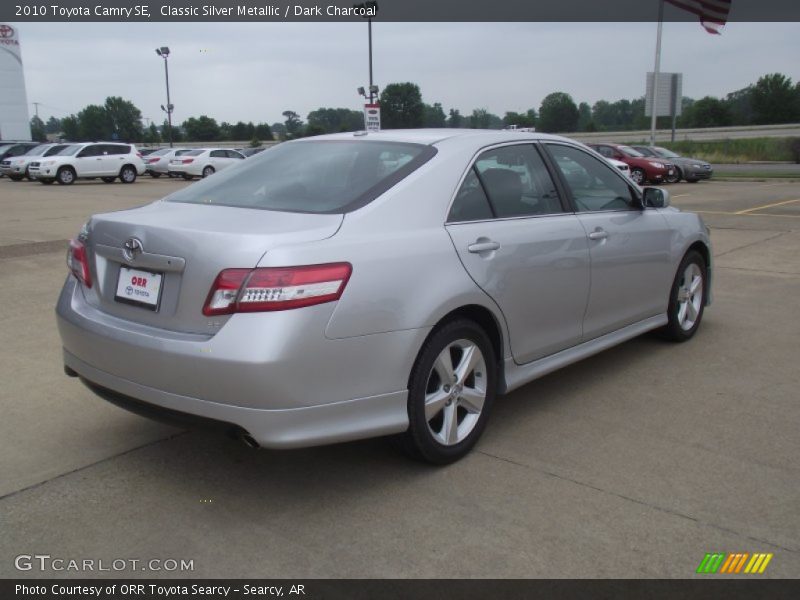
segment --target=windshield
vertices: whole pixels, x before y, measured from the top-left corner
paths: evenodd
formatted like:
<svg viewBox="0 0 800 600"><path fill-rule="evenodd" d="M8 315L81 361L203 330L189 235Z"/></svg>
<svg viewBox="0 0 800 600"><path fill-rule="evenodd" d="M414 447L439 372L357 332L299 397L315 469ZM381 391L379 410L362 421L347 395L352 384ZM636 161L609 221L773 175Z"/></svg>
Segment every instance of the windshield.
<svg viewBox="0 0 800 600"><path fill-rule="evenodd" d="M357 140L317 140L284 143L256 155L219 174L170 195L166 201L218 205L293 212L324 213L349 212L366 204L387 190L437 153L433 147L416 144Z"/></svg>
<svg viewBox="0 0 800 600"><path fill-rule="evenodd" d="M674 152L664 148L660 147L653 147L653 149L657 154L659 156L665 158L680 158L680 155Z"/></svg>
<svg viewBox="0 0 800 600"><path fill-rule="evenodd" d="M44 154L50 147L45 145L40 145L28 151L25 155L28 156L40 156Z"/></svg>
<svg viewBox="0 0 800 600"><path fill-rule="evenodd" d="M627 146L619 146L619 150L629 157L642 157L645 155L631 147Z"/></svg>
<svg viewBox="0 0 800 600"><path fill-rule="evenodd" d="M56 155L59 156L71 156L77 153L83 146L79 144L73 144L67 146Z"/></svg>
<svg viewBox="0 0 800 600"><path fill-rule="evenodd" d="M7 144L3 145L0 145L0 154L1 154L10 148L14 144Z"/></svg>

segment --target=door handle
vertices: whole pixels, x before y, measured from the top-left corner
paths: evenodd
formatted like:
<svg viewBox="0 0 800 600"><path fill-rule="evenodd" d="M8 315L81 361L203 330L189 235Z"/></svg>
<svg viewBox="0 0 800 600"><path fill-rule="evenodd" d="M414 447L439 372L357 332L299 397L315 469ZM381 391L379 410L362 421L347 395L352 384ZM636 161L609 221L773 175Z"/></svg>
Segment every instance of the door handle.
<svg viewBox="0 0 800 600"><path fill-rule="evenodd" d="M500 244L496 242L492 241L477 241L469 245L467 249L471 253L480 253L499 250Z"/></svg>
<svg viewBox="0 0 800 600"><path fill-rule="evenodd" d="M598 229L588 234L588 238L591 240L600 240L608 238L608 232L602 229Z"/></svg>

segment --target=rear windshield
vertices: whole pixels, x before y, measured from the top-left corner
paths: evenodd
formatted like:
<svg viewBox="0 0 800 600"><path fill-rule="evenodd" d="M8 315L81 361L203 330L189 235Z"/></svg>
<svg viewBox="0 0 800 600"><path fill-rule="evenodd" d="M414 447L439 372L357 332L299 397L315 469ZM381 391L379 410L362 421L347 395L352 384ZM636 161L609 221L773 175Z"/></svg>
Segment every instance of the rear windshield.
<svg viewBox="0 0 800 600"><path fill-rule="evenodd" d="M349 212L367 204L401 180L437 153L433 147L417 144L360 140L311 140L282 143L224 171L167 197L166 201L203 204L208 204L281 211L315 213L336 213Z"/></svg>
<svg viewBox="0 0 800 600"><path fill-rule="evenodd" d="M172 150L169 148L165 148L161 149L155 150L146 155L151 157L162 156L166 154Z"/></svg>

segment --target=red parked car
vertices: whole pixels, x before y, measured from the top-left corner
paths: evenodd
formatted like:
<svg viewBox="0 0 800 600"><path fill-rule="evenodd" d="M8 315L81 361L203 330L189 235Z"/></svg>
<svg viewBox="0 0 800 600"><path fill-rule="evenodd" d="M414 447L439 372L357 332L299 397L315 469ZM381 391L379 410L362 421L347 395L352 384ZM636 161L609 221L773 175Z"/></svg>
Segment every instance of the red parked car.
<svg viewBox="0 0 800 600"><path fill-rule="evenodd" d="M648 157L629 146L610 143L596 143L587 145L605 157L614 159L627 163L630 168L630 178L639 185L643 185L648 181L656 184L665 182L675 174L674 165L658 158Z"/></svg>

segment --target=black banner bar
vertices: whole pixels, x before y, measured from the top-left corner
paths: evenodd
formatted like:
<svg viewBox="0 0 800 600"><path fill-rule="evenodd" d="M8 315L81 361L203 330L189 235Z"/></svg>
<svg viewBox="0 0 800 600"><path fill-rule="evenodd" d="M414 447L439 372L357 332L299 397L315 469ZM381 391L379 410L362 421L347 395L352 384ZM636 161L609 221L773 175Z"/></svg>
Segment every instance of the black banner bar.
<svg viewBox="0 0 800 600"><path fill-rule="evenodd" d="M112 22L188 22L192 21L225 22L279 22L283 21L308 22L353 22L371 16L382 21L394 22L644 22L657 20L659 0L379 0L376 14L372 14L370 4L353 0L297 0L291 1L247 0L65 0L4 0L0 5L0 22ZM728 22L773 22L800 21L800 3L795 0L732 0ZM664 21L697 22L698 16L665 2Z"/></svg>
<svg viewBox="0 0 800 600"><path fill-rule="evenodd" d="M534 598L580 600L592 599L683 600L792 600L800 597L800 580L765 580L751 576L720 579L706 578L687 580L531 580L321 580L317 579L275 580L114 580L110 579L58 580L4 580L0 586L0 597L4 600L31 598L53 600L71 600L92 598L105 600L156 599L176 599L236 600L282 598L290 600L431 599L496 599L510 600Z"/></svg>

